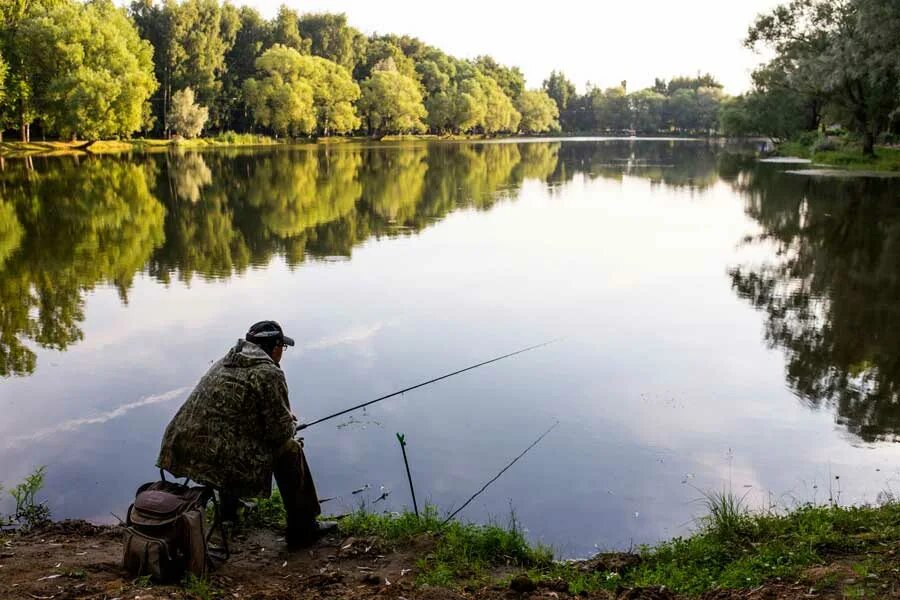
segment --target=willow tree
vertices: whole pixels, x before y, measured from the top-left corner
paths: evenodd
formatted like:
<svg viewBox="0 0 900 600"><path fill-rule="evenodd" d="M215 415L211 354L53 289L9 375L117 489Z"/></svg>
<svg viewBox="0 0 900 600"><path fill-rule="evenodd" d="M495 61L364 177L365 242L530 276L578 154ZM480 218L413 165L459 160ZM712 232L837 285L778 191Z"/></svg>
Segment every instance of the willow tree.
<svg viewBox="0 0 900 600"><path fill-rule="evenodd" d="M391 133L421 132L425 130L423 119L428 115L423 103L422 91L415 80L396 71L388 70L374 71L362 85L362 94L359 104L360 110L367 119L370 132Z"/></svg>
<svg viewBox="0 0 900 600"><path fill-rule="evenodd" d="M345 133L359 127L360 121L355 112L353 104L360 96L359 86L352 80L348 69L320 57L302 55L295 49L276 44L257 59L256 63L261 79L247 79L244 85L245 97L258 123L271 127L280 133L309 134L318 131L325 135L333 133Z"/></svg>
<svg viewBox="0 0 900 600"><path fill-rule="evenodd" d="M302 56L296 50L279 45L275 45L256 60L256 66L260 75L259 79L253 78L246 80L243 87L245 99L253 114L256 122L272 129L282 135L310 134L316 128L316 114L313 102L313 89L309 82L300 77Z"/></svg>
<svg viewBox="0 0 900 600"><path fill-rule="evenodd" d="M559 115L559 110L555 101L544 91L524 91L515 102L516 108L521 115L520 129L527 133L540 133L558 129L559 125L558 119Z"/></svg>

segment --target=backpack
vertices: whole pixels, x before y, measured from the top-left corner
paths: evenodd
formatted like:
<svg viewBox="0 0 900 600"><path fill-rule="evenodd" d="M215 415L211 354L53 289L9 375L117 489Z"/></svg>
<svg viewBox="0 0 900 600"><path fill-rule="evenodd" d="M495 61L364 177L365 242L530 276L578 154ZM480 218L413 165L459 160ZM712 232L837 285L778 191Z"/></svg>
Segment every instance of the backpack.
<svg viewBox="0 0 900 600"><path fill-rule="evenodd" d="M138 488L134 503L128 508L125 525L123 561L124 568L134 577L148 576L159 582L179 581L188 572L200 577L206 573L209 561L205 528L205 507L211 496L210 488L199 486L191 487L163 480L144 484Z"/></svg>

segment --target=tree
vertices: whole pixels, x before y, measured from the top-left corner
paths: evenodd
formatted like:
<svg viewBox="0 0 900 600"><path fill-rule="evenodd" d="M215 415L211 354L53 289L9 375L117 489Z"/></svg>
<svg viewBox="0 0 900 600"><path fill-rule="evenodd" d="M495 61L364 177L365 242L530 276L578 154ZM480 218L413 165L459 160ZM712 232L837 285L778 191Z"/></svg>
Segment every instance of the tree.
<svg viewBox="0 0 900 600"><path fill-rule="evenodd" d="M276 16L272 22L271 41L272 44L279 44L296 50L302 54L306 54L310 53L311 47L311 40L302 38L299 28L299 16L296 12L285 5L281 5Z"/></svg>
<svg viewBox="0 0 900 600"><path fill-rule="evenodd" d="M485 93L486 109L482 126L485 133L514 132L518 129L521 119L521 115L514 106L511 98L506 94L498 83L492 77L485 77L480 83Z"/></svg>
<svg viewBox="0 0 900 600"><path fill-rule="evenodd" d="M687 132L697 130L700 126L700 122L698 116L697 93L693 90L687 87L683 87L676 90L670 97L667 104L667 109L668 117L671 121L671 125L677 130Z"/></svg>
<svg viewBox="0 0 900 600"><path fill-rule="evenodd" d="M527 133L540 133L559 129L558 119L559 113L556 102L544 91L524 91L515 103L516 108L521 115L520 129Z"/></svg>
<svg viewBox="0 0 900 600"><path fill-rule="evenodd" d="M302 55L294 49L276 44L257 60L257 68L266 78L261 80L249 79L245 82L245 96L256 117L257 121L282 133L309 134L318 131L324 135L351 131L359 127L360 123L352 103L360 97L359 87L352 79L347 69L320 57ZM289 110L293 116L284 120L276 113L280 107Z"/></svg>
<svg viewBox="0 0 900 600"><path fill-rule="evenodd" d="M32 122L42 116L36 102L34 87L40 74L35 71L33 60L34 50L22 36L22 30L35 19L45 14L47 10L55 4L57 0L34 0L28 2L5 0L0 3L0 50L7 65L7 73L5 87L5 102L0 103L0 128L14 127L19 129L21 142L30 142L30 127Z"/></svg>
<svg viewBox="0 0 900 600"><path fill-rule="evenodd" d="M346 14L318 13L304 14L300 19L298 25L301 36L311 42L310 50L312 54L332 61L352 71L365 54L366 39L360 32L347 24Z"/></svg>
<svg viewBox="0 0 900 600"><path fill-rule="evenodd" d="M500 64L490 56L483 55L478 57L474 60L474 64L480 72L496 81L499 85L504 93L511 99L517 98L525 89L525 82L524 75L518 67L507 67Z"/></svg>
<svg viewBox="0 0 900 600"><path fill-rule="evenodd" d="M608 130L619 132L629 129L631 125L631 114L627 95L625 89L621 87L614 87L601 92L599 89L594 89L591 95L592 107L598 127L602 130Z"/></svg>
<svg viewBox="0 0 900 600"><path fill-rule="evenodd" d="M241 21L241 14L230 4L219 4L219 0L183 0L180 4L173 0L157 5L150 0L136 0L131 6L131 11L142 37L151 41L154 47L156 74L162 88L162 101L157 107L160 124L165 124L173 90L189 87L193 89L200 103L210 108L210 121L219 127L227 117L228 103L222 101L222 79L226 71L225 55L234 44Z"/></svg>
<svg viewBox="0 0 900 600"><path fill-rule="evenodd" d="M574 84L566 78L562 71L557 72L555 69L543 83L543 89L557 104L559 111L563 111L567 109L569 104L569 100L576 95L576 89Z"/></svg>
<svg viewBox="0 0 900 600"><path fill-rule="evenodd" d="M760 132L757 128L757 122L749 106L748 96L741 95L736 97L727 99L721 106L719 115L720 127L723 134L729 137L744 137Z"/></svg>
<svg viewBox="0 0 900 600"><path fill-rule="evenodd" d="M223 97L222 108L228 113L223 115L223 125L232 129L246 130L253 123L249 116L249 109L244 101L242 90L243 82L252 77L256 73L255 61L267 46L271 36L270 23L264 20L256 10L246 6L241 6L239 14L240 25L236 34L234 43L225 56L226 70L223 80Z"/></svg>
<svg viewBox="0 0 900 600"><path fill-rule="evenodd" d="M396 71L374 71L370 77L362 83L362 94L358 106L368 122L370 132L385 133L393 133L420 132L425 130L425 125L422 120L427 116L420 87L415 80Z"/></svg>
<svg viewBox="0 0 900 600"><path fill-rule="evenodd" d="M749 31L745 43L748 47L769 46L776 54L776 59L786 66L793 89L809 94L811 90L820 89L835 119L845 123L863 139L863 154L873 155L875 138L888 122L897 100L898 73L894 69L872 68L871 57L881 55L881 37L871 35L865 25L865 9L876 5L863 4L858 0L793 0L787 4L779 6L769 13L758 17Z"/></svg>
<svg viewBox="0 0 900 600"><path fill-rule="evenodd" d="M652 87L632 93L628 97L634 128L637 132L655 134L663 128L664 120L665 96L657 92Z"/></svg>
<svg viewBox="0 0 900 600"><path fill-rule="evenodd" d="M313 90L313 100L317 115L318 130L325 136L335 133L342 134L357 129L361 124L353 104L360 98L360 88L353 80L348 69L340 65L319 57L305 57L300 63L302 76L309 81Z"/></svg>
<svg viewBox="0 0 900 600"><path fill-rule="evenodd" d="M366 80L378 64L387 61L394 65L395 69L402 74L412 78L418 78L415 62L405 54L399 43L397 36L381 36L370 38L366 46L365 55L357 65L354 71L354 78L359 81Z"/></svg>
<svg viewBox="0 0 900 600"><path fill-rule="evenodd" d="M245 81L243 87L245 99L253 114L256 122L272 129L278 134L287 135L310 134L316 129L316 112L314 104L313 88L309 82L301 78L303 56L294 49L279 45L275 45L260 56L255 63L261 79L251 78Z"/></svg>
<svg viewBox="0 0 900 600"><path fill-rule="evenodd" d="M209 116L208 108L196 104L193 90L189 87L174 93L168 118L167 125L173 132L186 138L198 137L207 121Z"/></svg>
<svg viewBox="0 0 900 600"><path fill-rule="evenodd" d="M140 39L137 32L123 10L118 8L110 0L92 0L86 3L63 3L23 25L19 38L31 51L28 68L36 74L34 92L48 128L65 137L81 136L91 139L114 136L127 136L143 126L149 113L148 99L158 85L153 75L152 50L149 43Z"/></svg>

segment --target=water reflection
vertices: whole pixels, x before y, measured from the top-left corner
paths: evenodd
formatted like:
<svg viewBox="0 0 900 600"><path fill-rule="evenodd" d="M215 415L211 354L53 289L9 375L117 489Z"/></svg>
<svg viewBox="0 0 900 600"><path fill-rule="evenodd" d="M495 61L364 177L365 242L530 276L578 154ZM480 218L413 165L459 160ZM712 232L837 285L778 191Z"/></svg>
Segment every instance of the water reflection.
<svg viewBox="0 0 900 600"><path fill-rule="evenodd" d="M527 178L546 178L555 169L559 143L520 147L513 144L427 145L281 150L264 152L174 153L131 161L110 158L85 160L61 159L11 164L2 174L0 213L0 318L0 375L27 375L35 370L35 355L26 342L60 350L81 339L84 293L99 283L114 283L124 302L134 274L145 268L160 281L224 278L269 261L273 255L282 255L292 267L309 257L350 256L354 246L371 237L416 232L460 207L487 208L500 197L508 197Z"/></svg>
<svg viewBox="0 0 900 600"><path fill-rule="evenodd" d="M794 492L801 501L816 499L796 483L833 470L847 486L847 501L873 500L900 453L898 444L847 446L847 429L867 440L893 439L897 432L897 189L884 182L805 180L718 146L691 141L567 141L546 143L381 144L219 151L113 158L7 161L0 173L0 368L7 377L0 385L3 484L17 481L35 465L50 465L47 497L57 516L99 518L127 507L135 486L154 474L152 464L163 428L198 377L231 344L236 329L273 309L302 342L287 356L285 372L301 416L315 417L532 342L565 335L567 341L384 404L344 426L310 430L308 440L324 495L341 495L366 483L395 490L383 509L402 509L406 481L393 433L406 431L415 442L416 487L444 508L456 507L556 418L563 423L522 466L507 473L467 517L481 521L506 514L510 498L537 540L562 545L567 556L682 534L698 511L695 489L718 490L725 482L757 494ZM766 341L777 353L760 343L759 322L767 325ZM338 508L354 509L354 495Z"/></svg>
<svg viewBox="0 0 900 600"><path fill-rule="evenodd" d="M865 441L896 439L900 431L900 207L898 186L874 179L846 179L808 178L782 174L778 169L761 167L736 175L733 185L746 195L746 213L760 224L762 232L745 243L764 250L766 259L730 269L734 291L766 314L765 335L766 342L785 351L787 383L796 394L812 407L829 406L835 410L838 422Z"/></svg>
<svg viewBox="0 0 900 600"><path fill-rule="evenodd" d="M182 152L136 158L46 159L32 163L9 161L0 175L0 376L26 376L37 369L34 346L62 350L82 340L85 294L99 284L112 283L125 303L135 274L145 270L159 282L225 279L281 256L292 269L310 258L350 257L355 246L373 237L411 235L461 208L488 209L501 199L515 199L524 181L537 180L559 191L575 180L643 178L655 185L704 191L724 179L744 200L747 214L760 225L761 233L744 243L764 253L766 260L734 266L729 272L735 292L766 313L765 341L786 351L788 385L811 407L832 406L845 427L866 441L893 438L900 432L900 345L900 225L896 186L886 181L814 179L786 175L776 168L705 143L641 142L357 145L208 153Z"/></svg>
<svg viewBox="0 0 900 600"><path fill-rule="evenodd" d="M0 213L0 360L0 375L27 375L35 369L35 354L22 340L27 339L45 348L64 349L83 338L79 325L84 317L84 294L100 282L114 283L124 303L134 276L148 261L154 249L164 243L163 224L165 211L151 191L153 165L139 165L115 161L90 161L79 164L67 161L57 163L49 170L20 173L17 177L4 177Z"/></svg>

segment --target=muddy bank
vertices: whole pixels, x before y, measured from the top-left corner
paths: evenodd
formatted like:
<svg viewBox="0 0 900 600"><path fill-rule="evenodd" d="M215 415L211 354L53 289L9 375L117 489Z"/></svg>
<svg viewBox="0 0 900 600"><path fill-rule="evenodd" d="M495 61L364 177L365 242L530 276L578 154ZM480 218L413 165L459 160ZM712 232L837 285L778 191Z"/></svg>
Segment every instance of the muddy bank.
<svg viewBox="0 0 900 600"><path fill-rule="evenodd" d="M119 527L97 526L81 521L64 521L30 534L6 536L0 543L0 598L49 600L78 599L115 600L149 600L157 598L207 599L212 598L282 599L370 598L406 600L469 599L558 599L585 597L609 599L683 599L665 588L626 588L573 595L569 583L561 580L545 580L537 582L513 568L498 567L481 584L450 588L416 585L417 562L434 549L434 539L425 534L402 547L392 547L373 537L345 537L336 533L308 550L287 552L277 532L265 529L248 530L233 539L233 557L214 571L199 585L159 585L129 578L121 568L121 531ZM855 571L839 561L812 570L795 582L774 581L750 590L719 590L700 596L706 599L842 598L846 585L852 585L858 577ZM578 568L587 571L630 569L641 560L633 554L611 554L578 563ZM884 597L899 597L893 585L883 588Z"/></svg>

